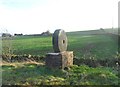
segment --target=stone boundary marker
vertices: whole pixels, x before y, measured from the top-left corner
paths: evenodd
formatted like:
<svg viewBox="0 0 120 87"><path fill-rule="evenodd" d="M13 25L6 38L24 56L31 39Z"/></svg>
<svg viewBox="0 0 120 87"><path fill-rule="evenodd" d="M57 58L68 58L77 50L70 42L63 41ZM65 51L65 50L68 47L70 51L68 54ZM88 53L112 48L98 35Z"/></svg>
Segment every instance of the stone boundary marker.
<svg viewBox="0 0 120 87"><path fill-rule="evenodd" d="M59 29L55 31L53 35L52 41L54 52L55 53L47 53L46 56L45 62L46 66L52 68L56 68L63 69L73 65L73 51L66 51L67 49L67 37L65 31L61 29Z"/></svg>

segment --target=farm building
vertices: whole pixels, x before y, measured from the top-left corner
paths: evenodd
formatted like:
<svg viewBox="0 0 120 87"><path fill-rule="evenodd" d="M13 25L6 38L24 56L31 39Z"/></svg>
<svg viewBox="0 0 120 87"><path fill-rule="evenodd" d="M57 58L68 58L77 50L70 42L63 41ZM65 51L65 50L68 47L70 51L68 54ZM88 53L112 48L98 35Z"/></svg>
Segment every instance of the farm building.
<svg viewBox="0 0 120 87"><path fill-rule="evenodd" d="M2 37L10 37L13 36L9 33L2 33Z"/></svg>

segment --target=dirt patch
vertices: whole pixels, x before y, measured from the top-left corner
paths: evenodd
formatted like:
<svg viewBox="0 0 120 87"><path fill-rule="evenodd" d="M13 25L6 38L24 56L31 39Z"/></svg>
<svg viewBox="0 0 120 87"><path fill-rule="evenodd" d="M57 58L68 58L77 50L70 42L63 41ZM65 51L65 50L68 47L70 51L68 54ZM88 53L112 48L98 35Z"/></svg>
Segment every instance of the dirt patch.
<svg viewBox="0 0 120 87"><path fill-rule="evenodd" d="M21 67L27 64L31 64L40 65L45 65L45 63L43 62L37 62L33 61L29 62L17 62L11 63L4 61L3 60L3 64L2 62L0 66L8 66L19 67L17 66Z"/></svg>
<svg viewBox="0 0 120 87"><path fill-rule="evenodd" d="M11 55L11 57L9 57L6 55L2 55L2 60L6 62L11 62L9 63L14 62L32 62L30 61L38 62L46 60L45 59L45 57L41 56L27 55Z"/></svg>
<svg viewBox="0 0 120 87"><path fill-rule="evenodd" d="M119 62L118 58L106 59L103 60L101 59L87 58L76 58L78 57L74 58L74 64L77 65L84 65L82 64L87 65L91 67L97 67L102 66L109 67L113 67L120 68L120 60Z"/></svg>

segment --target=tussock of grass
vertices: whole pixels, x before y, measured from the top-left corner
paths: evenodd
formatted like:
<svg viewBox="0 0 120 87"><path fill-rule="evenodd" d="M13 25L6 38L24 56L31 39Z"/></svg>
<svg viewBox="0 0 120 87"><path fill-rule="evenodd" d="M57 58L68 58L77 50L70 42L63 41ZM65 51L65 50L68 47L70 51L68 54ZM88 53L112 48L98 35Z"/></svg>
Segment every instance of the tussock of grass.
<svg viewBox="0 0 120 87"><path fill-rule="evenodd" d="M18 67L16 67L9 65L4 65L2 66L3 70L3 85L9 85L7 84L14 85L18 84L21 85L118 85L118 82L119 78L117 77L117 73L112 70L111 68L99 67L95 68L91 68L85 65L83 65L79 66L75 65L71 67L70 68L70 69L66 71L67 70L51 69L46 67L46 66L34 63L26 63L22 65L24 66L15 65Z"/></svg>

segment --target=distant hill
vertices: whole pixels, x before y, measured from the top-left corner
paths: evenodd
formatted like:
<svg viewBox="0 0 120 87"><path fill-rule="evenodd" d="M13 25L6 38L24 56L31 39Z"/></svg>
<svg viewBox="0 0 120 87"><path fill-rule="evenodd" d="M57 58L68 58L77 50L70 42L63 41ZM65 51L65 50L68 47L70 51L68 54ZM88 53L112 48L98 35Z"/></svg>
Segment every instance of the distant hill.
<svg viewBox="0 0 120 87"><path fill-rule="evenodd" d="M118 35L118 28L113 28L115 29L110 28L106 28L106 29L101 28L101 29L94 30L82 31L68 32L66 33L69 35L79 35L77 34L86 35L90 35L93 34L91 35L96 34L113 34Z"/></svg>
<svg viewBox="0 0 120 87"><path fill-rule="evenodd" d="M107 28L109 29L105 29L103 30L107 33L109 33L118 35L118 28L112 28L114 29L111 28Z"/></svg>

